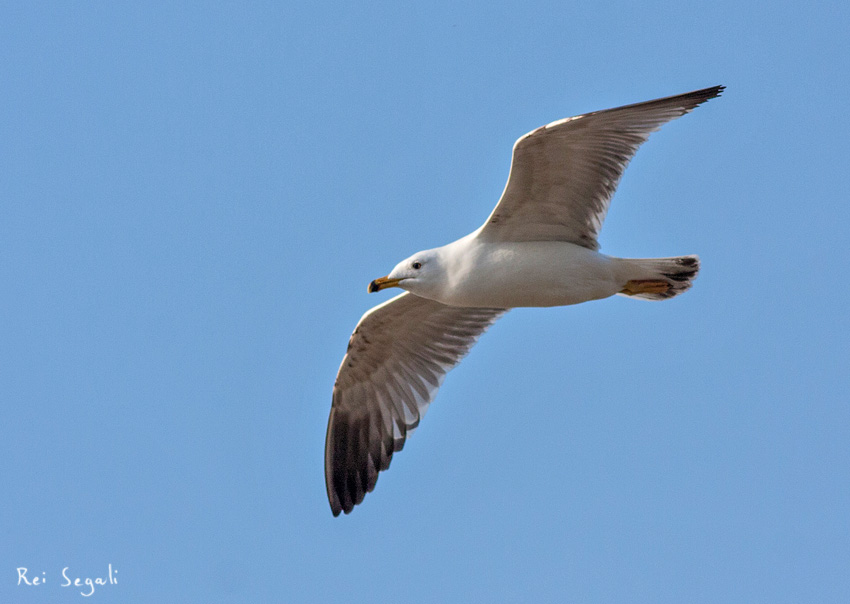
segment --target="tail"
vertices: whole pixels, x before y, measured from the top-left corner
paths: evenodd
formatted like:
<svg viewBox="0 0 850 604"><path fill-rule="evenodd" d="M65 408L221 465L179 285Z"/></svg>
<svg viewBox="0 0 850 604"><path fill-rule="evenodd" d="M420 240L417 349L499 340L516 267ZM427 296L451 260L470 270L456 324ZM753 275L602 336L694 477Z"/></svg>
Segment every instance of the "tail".
<svg viewBox="0 0 850 604"><path fill-rule="evenodd" d="M624 266L623 273L627 281L624 288L618 293L629 297L651 300L664 300L678 295L690 288L698 273L700 265L698 256L693 255L679 257L648 259L620 259Z"/></svg>

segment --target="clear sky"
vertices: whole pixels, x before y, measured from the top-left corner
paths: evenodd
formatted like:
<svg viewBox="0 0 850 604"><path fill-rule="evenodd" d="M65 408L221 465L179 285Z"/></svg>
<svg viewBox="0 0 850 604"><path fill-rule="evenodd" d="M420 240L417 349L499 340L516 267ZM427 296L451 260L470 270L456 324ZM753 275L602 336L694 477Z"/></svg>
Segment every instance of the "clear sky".
<svg viewBox="0 0 850 604"><path fill-rule="evenodd" d="M850 367L848 303L850 12L847 2L647 2L211 3L4 3L0 11L0 475L0 601L22 604L84 601L85 578L106 578L111 563L119 583L97 587L91 601L131 603L174 602L847 602L850 597ZM513 310L492 328L448 379L419 429L352 515L333 519L324 492L323 449L332 385L351 331L362 313L392 293L366 294L366 285L412 252L452 241L481 225L504 188L513 140L552 119L717 85L727 92L652 136L624 176L601 237L604 253L636 257L699 253L704 266L693 290L671 302L653 303L616 298L575 307ZM18 586L18 566L48 582ZM64 567L83 587L62 587Z"/></svg>

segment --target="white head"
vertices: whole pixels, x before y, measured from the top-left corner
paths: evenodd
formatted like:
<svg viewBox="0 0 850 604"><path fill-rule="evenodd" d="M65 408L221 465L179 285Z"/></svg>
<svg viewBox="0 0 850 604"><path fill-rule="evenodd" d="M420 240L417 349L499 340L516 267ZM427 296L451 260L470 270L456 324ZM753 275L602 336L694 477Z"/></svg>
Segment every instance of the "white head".
<svg viewBox="0 0 850 604"><path fill-rule="evenodd" d="M427 297L432 297L435 290L443 286L444 278L444 270L438 249L419 252L409 257L398 264L387 276L376 279L369 284L368 291L372 293L390 287L398 287L407 291Z"/></svg>

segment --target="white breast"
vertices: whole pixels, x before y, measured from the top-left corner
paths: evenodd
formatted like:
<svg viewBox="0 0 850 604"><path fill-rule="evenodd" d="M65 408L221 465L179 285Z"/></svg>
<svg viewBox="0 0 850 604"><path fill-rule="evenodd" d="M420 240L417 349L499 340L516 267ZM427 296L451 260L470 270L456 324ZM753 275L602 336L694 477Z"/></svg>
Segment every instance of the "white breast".
<svg viewBox="0 0 850 604"><path fill-rule="evenodd" d="M543 307L575 304L611 296L623 287L616 275L616 259L570 243L562 242L501 242L487 243L465 238L445 247L446 286L436 299L448 305L504 308L521 307Z"/></svg>

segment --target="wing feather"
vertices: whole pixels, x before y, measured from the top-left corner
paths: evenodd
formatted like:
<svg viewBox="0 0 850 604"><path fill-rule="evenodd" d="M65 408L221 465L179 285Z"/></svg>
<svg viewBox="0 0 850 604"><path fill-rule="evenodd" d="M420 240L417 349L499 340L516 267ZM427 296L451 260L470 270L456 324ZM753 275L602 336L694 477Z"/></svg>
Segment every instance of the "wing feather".
<svg viewBox="0 0 850 604"><path fill-rule="evenodd" d="M724 86L716 86L683 94L564 119L548 124L521 137L514 145L510 175L501 199L477 236L486 241L567 241L595 250L599 249L598 236L615 190L625 169L641 144L665 123L689 112L702 103L721 94Z"/></svg>
<svg viewBox="0 0 850 604"><path fill-rule="evenodd" d="M327 492L333 514L348 513L375 487L379 473L389 467L393 453L401 450L407 438L419 424L447 373L466 355L483 332L503 313L505 309L450 307L406 292L367 312L361 319L352 335L335 383L326 439L325 470Z"/></svg>

